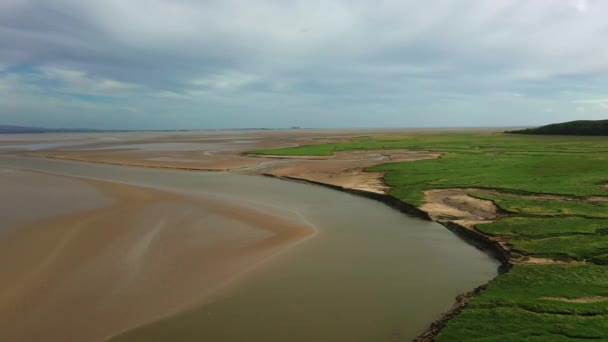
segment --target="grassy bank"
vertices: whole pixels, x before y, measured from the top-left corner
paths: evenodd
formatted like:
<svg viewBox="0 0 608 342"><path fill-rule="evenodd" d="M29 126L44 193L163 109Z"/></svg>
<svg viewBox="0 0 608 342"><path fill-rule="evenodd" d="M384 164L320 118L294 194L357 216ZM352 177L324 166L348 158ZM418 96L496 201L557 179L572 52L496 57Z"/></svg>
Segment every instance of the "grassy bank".
<svg viewBox="0 0 608 342"><path fill-rule="evenodd" d="M511 271L499 277L491 283L486 291L472 300L462 314L448 324L439 337L439 341L465 341L477 339L488 341L519 341L523 340L554 341L581 339L605 339L608 332L608 297L608 271L607 267L592 265L575 266L567 265L516 265Z"/></svg>
<svg viewBox="0 0 608 342"><path fill-rule="evenodd" d="M469 195L493 201L507 213L494 223L477 226L478 231L508 241L516 254L573 263L550 265L516 265L512 271L497 278L482 295L474 299L461 315L451 321L439 337L440 340L519 340L525 337L540 340L592 339L608 338L608 268L602 265L608 264L608 203L603 196L608 196L608 137L533 136L500 134L455 134L424 134L388 137L361 137L349 142L254 152L269 155L330 155L337 151L385 149L405 149L443 152L439 159L377 165L367 170L385 172L385 182L392 187L391 195L405 202L417 205L423 204L425 190L445 188L467 188L490 189L494 192L472 191Z"/></svg>

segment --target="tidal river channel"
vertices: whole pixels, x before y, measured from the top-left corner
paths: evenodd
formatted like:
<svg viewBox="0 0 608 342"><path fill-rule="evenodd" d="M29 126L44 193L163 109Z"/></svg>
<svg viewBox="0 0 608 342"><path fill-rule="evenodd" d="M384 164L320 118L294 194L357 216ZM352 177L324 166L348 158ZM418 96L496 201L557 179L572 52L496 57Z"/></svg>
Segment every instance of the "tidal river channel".
<svg viewBox="0 0 608 342"><path fill-rule="evenodd" d="M217 173L131 167L66 161L5 156L0 158L0 167L133 185L184 194L196 198L211 198L232 202L272 215L299 220L315 231L269 257L247 273L222 287L212 299L194 303L178 312L121 333L112 338L117 341L282 341L407 341L416 336L451 306L458 294L471 290L496 276L499 263L481 251L468 244L439 224L408 216L381 203L368 199L317 186L262 177L225 172ZM198 272L195 266L191 272Z"/></svg>

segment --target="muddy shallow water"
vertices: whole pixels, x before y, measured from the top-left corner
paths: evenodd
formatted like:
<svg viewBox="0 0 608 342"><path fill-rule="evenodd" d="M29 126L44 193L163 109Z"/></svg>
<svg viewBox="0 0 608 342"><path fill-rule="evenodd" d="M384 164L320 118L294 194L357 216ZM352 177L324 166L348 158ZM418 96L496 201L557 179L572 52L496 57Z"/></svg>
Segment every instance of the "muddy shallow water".
<svg viewBox="0 0 608 342"><path fill-rule="evenodd" d="M194 198L221 199L265 213L292 218L296 215L303 222L315 228L317 233L259 265L256 270L229 284L211 301L194 303L184 312L155 321L117 337L121 341L187 340L198 341L393 341L410 340L452 305L457 294L471 290L497 275L498 262L466 243L438 224L407 216L378 202L316 186L261 177L226 173L212 173L128 167L43 159L0 157L0 166L124 183L183 193Z"/></svg>

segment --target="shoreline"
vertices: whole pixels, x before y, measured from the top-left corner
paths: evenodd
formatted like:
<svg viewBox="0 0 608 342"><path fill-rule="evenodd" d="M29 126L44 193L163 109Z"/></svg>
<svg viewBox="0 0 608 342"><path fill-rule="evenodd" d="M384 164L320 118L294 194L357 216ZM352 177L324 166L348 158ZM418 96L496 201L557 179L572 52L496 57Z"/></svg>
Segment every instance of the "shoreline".
<svg viewBox="0 0 608 342"><path fill-rule="evenodd" d="M498 243L480 232L469 229L457 223L450 221L443 222L432 219L429 213L415 206L400 200L388 194L380 193L357 189L290 176L282 176L265 173L253 173L248 175L265 177L320 186L374 200L382 203L405 214L440 224L455 234L463 241L483 251L500 262L501 264L498 268L499 275L507 272L512 266L510 259L511 253ZM492 280L479 286L472 290L456 296L453 306L445 312L436 320L430 323L428 327L413 340L418 342L433 341L450 320L458 315L466 306L471 299L484 291ZM142 165L135 163L116 163L104 161L88 160L73 158L66 158L57 156L25 155L29 158L45 158L81 162L96 163L123 166L132 166L137 167L209 172L239 172L240 168L220 170L193 168L187 168L179 166L151 165Z"/></svg>
<svg viewBox="0 0 608 342"><path fill-rule="evenodd" d="M371 199L387 205L403 213L440 224L455 234L465 242L483 251L497 260L502 264L498 267L499 276L511 270L512 264L510 261L511 253L502 246L499 242L492 240L482 233L467 228L457 223L450 221L443 222L432 219L426 211L422 210L415 206L386 194L377 193L363 190L347 188L341 186L313 181L294 177L282 176L278 176L270 174L260 174L266 177L298 182L324 187L343 192ZM451 319L459 315L471 300L482 293L495 278L488 282L479 286L472 290L458 295L452 307L445 312L414 339L415 342L423 342L434 341L441 331Z"/></svg>
<svg viewBox="0 0 608 342"><path fill-rule="evenodd" d="M504 265L509 263L510 259L511 253L503 248L498 242L490 239L485 235L479 232L468 229L461 225L451 221L443 222L432 219L426 211L422 210L415 206L403 201L389 195L357 189L346 188L341 186L319 182L309 180L295 177L283 176L278 176L270 174L260 174L265 177L300 182L330 188L335 190L357 195L378 201L402 212L422 219L435 222L440 224L460 237L467 242L491 255L498 260Z"/></svg>

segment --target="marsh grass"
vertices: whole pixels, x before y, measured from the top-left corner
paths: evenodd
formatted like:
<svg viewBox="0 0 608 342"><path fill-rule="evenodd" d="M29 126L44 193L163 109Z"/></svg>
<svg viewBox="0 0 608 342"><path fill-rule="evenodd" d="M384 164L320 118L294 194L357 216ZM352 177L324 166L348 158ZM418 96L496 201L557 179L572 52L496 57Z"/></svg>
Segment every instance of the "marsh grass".
<svg viewBox="0 0 608 342"><path fill-rule="evenodd" d="M450 321L439 337L438 341L461 341L465 340L504 341L534 340L541 341L588 339L601 339L607 337L608 327L608 301L581 303L571 303L550 298L566 298L571 299L608 297L608 267L592 265L576 266L566 265L515 265L511 271L495 279L482 294L472 300L462 314Z"/></svg>
<svg viewBox="0 0 608 342"><path fill-rule="evenodd" d="M467 341L471 340L496 341L566 341L595 339L608 340L608 301L581 303L565 302L546 298L565 298L608 297L608 267L602 265L608 264L608 202L589 202L586 198L590 196L608 196L608 190L604 186L608 180L608 137L550 136L537 136L498 134L415 134L406 136L378 137L361 137L345 143L319 145L252 152L270 155L330 155L337 151L387 149L403 149L442 152L441 158L411 162L386 163L366 169L385 172L385 182L392 187L390 195L416 206L423 204L425 190L444 188L474 188L495 190L501 194L475 193L471 195L492 201L507 212L506 216L492 223L476 226L481 232L506 239L516 253L567 261L574 260L592 263L587 265L519 265L494 280L483 294L475 298L461 314L451 321L438 338L442 341ZM539 196L534 196L540 194L559 195L564 197Z"/></svg>

